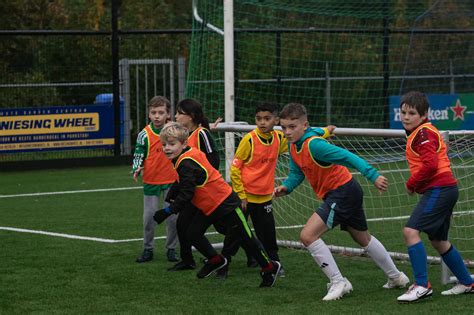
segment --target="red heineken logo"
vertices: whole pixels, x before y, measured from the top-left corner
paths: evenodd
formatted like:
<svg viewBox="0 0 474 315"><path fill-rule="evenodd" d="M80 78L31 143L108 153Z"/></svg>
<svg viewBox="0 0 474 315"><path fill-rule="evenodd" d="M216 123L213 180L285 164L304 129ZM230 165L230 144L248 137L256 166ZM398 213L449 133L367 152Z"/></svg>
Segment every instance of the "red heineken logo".
<svg viewBox="0 0 474 315"><path fill-rule="evenodd" d="M459 119L463 121L464 121L464 113L467 108L466 106L462 106L460 101L458 98L455 105L449 108L454 112L453 121Z"/></svg>

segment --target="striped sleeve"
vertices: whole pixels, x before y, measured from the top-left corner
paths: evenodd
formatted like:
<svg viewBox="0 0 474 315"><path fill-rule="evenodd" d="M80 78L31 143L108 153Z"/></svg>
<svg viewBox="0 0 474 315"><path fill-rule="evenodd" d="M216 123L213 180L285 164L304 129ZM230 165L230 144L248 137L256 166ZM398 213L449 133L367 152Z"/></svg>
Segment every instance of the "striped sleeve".
<svg viewBox="0 0 474 315"><path fill-rule="evenodd" d="M132 167L132 173L134 173L138 168L142 166L145 158L146 158L148 147L148 141L147 134L145 130L142 130L138 135L135 147L134 156Z"/></svg>

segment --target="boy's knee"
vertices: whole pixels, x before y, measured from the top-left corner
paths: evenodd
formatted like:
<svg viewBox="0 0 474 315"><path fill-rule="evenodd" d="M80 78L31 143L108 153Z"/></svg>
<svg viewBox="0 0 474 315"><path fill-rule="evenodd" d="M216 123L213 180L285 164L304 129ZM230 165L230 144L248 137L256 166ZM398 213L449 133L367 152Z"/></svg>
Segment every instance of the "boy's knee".
<svg viewBox="0 0 474 315"><path fill-rule="evenodd" d="M314 235L314 234L304 229L303 229L300 234L300 239L304 246L307 247L319 238Z"/></svg>
<svg viewBox="0 0 474 315"><path fill-rule="evenodd" d="M412 245L420 241L419 233L420 232L416 230L408 227L405 227L403 231L405 242L408 245Z"/></svg>

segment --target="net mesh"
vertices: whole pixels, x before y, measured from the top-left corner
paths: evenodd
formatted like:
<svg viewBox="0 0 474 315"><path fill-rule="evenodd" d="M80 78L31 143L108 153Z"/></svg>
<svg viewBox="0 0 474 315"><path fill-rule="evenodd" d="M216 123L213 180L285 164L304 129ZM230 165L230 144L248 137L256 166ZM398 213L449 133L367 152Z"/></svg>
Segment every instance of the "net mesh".
<svg viewBox="0 0 474 315"><path fill-rule="evenodd" d="M389 123L388 97L413 89L421 90L426 93L467 93L474 89L474 63L472 19L473 11L472 1L467 0L445 1L320 1L235 0L234 7L235 106L236 121L253 121L253 110L256 104L263 101L272 101L282 105L291 102L303 103L308 109L310 122L314 125L323 125L331 123L346 127L387 128ZM205 25L209 24L223 30L223 12L222 1L196 0L198 13L203 23L194 20L186 95L202 101L209 117L224 116L224 60L223 37Z"/></svg>
<svg viewBox="0 0 474 315"><path fill-rule="evenodd" d="M406 247L403 240L403 229L410 215L419 199L418 195L408 196L404 186L409 176L409 171L405 156L406 139L402 135L394 137L388 137L361 135L350 135L352 129L348 128L346 134L330 138L331 142L352 152L363 158L380 171L389 181L389 189L386 193L380 194L372 183L355 170L349 169L354 177L362 186L364 193L364 207L370 233L376 236L396 258L406 259ZM452 132L449 138L449 155L454 174L458 181L460 196L455 208L450 231L450 239L462 254L464 259L474 265L474 210L473 206L474 190L474 132ZM291 246L299 245L299 234L303 226L314 211L321 204L306 180L289 195L274 199L274 212L277 229L277 239L281 241L292 241ZM340 231L338 227L323 235L323 238L327 244L343 248L343 251L353 251L357 254L358 246L350 237L348 233ZM275 185L279 185L289 174L289 154L279 156L275 177L276 181ZM225 141L223 131L214 135L222 153L224 150ZM235 131L234 135L238 141L246 132ZM439 256L430 246L426 246L429 255ZM232 161L228 160L224 162L228 169ZM426 241L426 236L422 234Z"/></svg>

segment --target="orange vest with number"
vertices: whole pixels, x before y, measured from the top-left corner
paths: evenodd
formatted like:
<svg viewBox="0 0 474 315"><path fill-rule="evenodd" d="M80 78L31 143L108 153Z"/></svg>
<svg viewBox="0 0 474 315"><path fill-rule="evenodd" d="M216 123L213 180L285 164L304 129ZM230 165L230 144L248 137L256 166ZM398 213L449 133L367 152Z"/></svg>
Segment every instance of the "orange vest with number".
<svg viewBox="0 0 474 315"><path fill-rule="evenodd" d="M418 133L421 129L426 128L434 132L438 136L439 142L439 147L437 148L438 162L438 168L436 173L433 177L439 174L447 172L453 173L450 167L450 162L447 153L447 148L440 133L430 122L422 124L418 127L409 135L407 139L406 152L406 156L409 166L411 174L416 174L422 167L422 162L418 153L415 152L412 148L412 143Z"/></svg>
<svg viewBox="0 0 474 315"><path fill-rule="evenodd" d="M328 192L337 188L348 182L352 179L352 175L346 167L336 164L331 164L327 166L320 165L312 156L309 147L311 141L319 137L314 136L305 140L300 151L298 152L295 144L290 144L290 153L293 161L301 170L312 187L318 198L323 199Z"/></svg>
<svg viewBox="0 0 474 315"><path fill-rule="evenodd" d="M241 177L246 192L255 195L267 195L272 194L274 187L274 177L280 145L280 140L276 132L272 130L272 138L271 143L266 144L258 137L257 132L254 130L250 132L252 143L252 152L249 160L244 165L241 170Z"/></svg>
<svg viewBox="0 0 474 315"><path fill-rule="evenodd" d="M179 178L171 162L164 154L160 136L154 132L149 125L144 128L147 134L148 144L148 149L147 156L144 162L143 182L147 184L157 185L174 183Z"/></svg>
<svg viewBox="0 0 474 315"><path fill-rule="evenodd" d="M192 199L192 203L198 208L208 217L232 192L232 189L224 180L219 172L214 168L212 166L207 159L206 155L201 151L196 148L191 148L182 154L175 163L175 168L177 169L182 161L186 159L190 159L197 163L206 173L206 178L203 184L197 186Z"/></svg>

